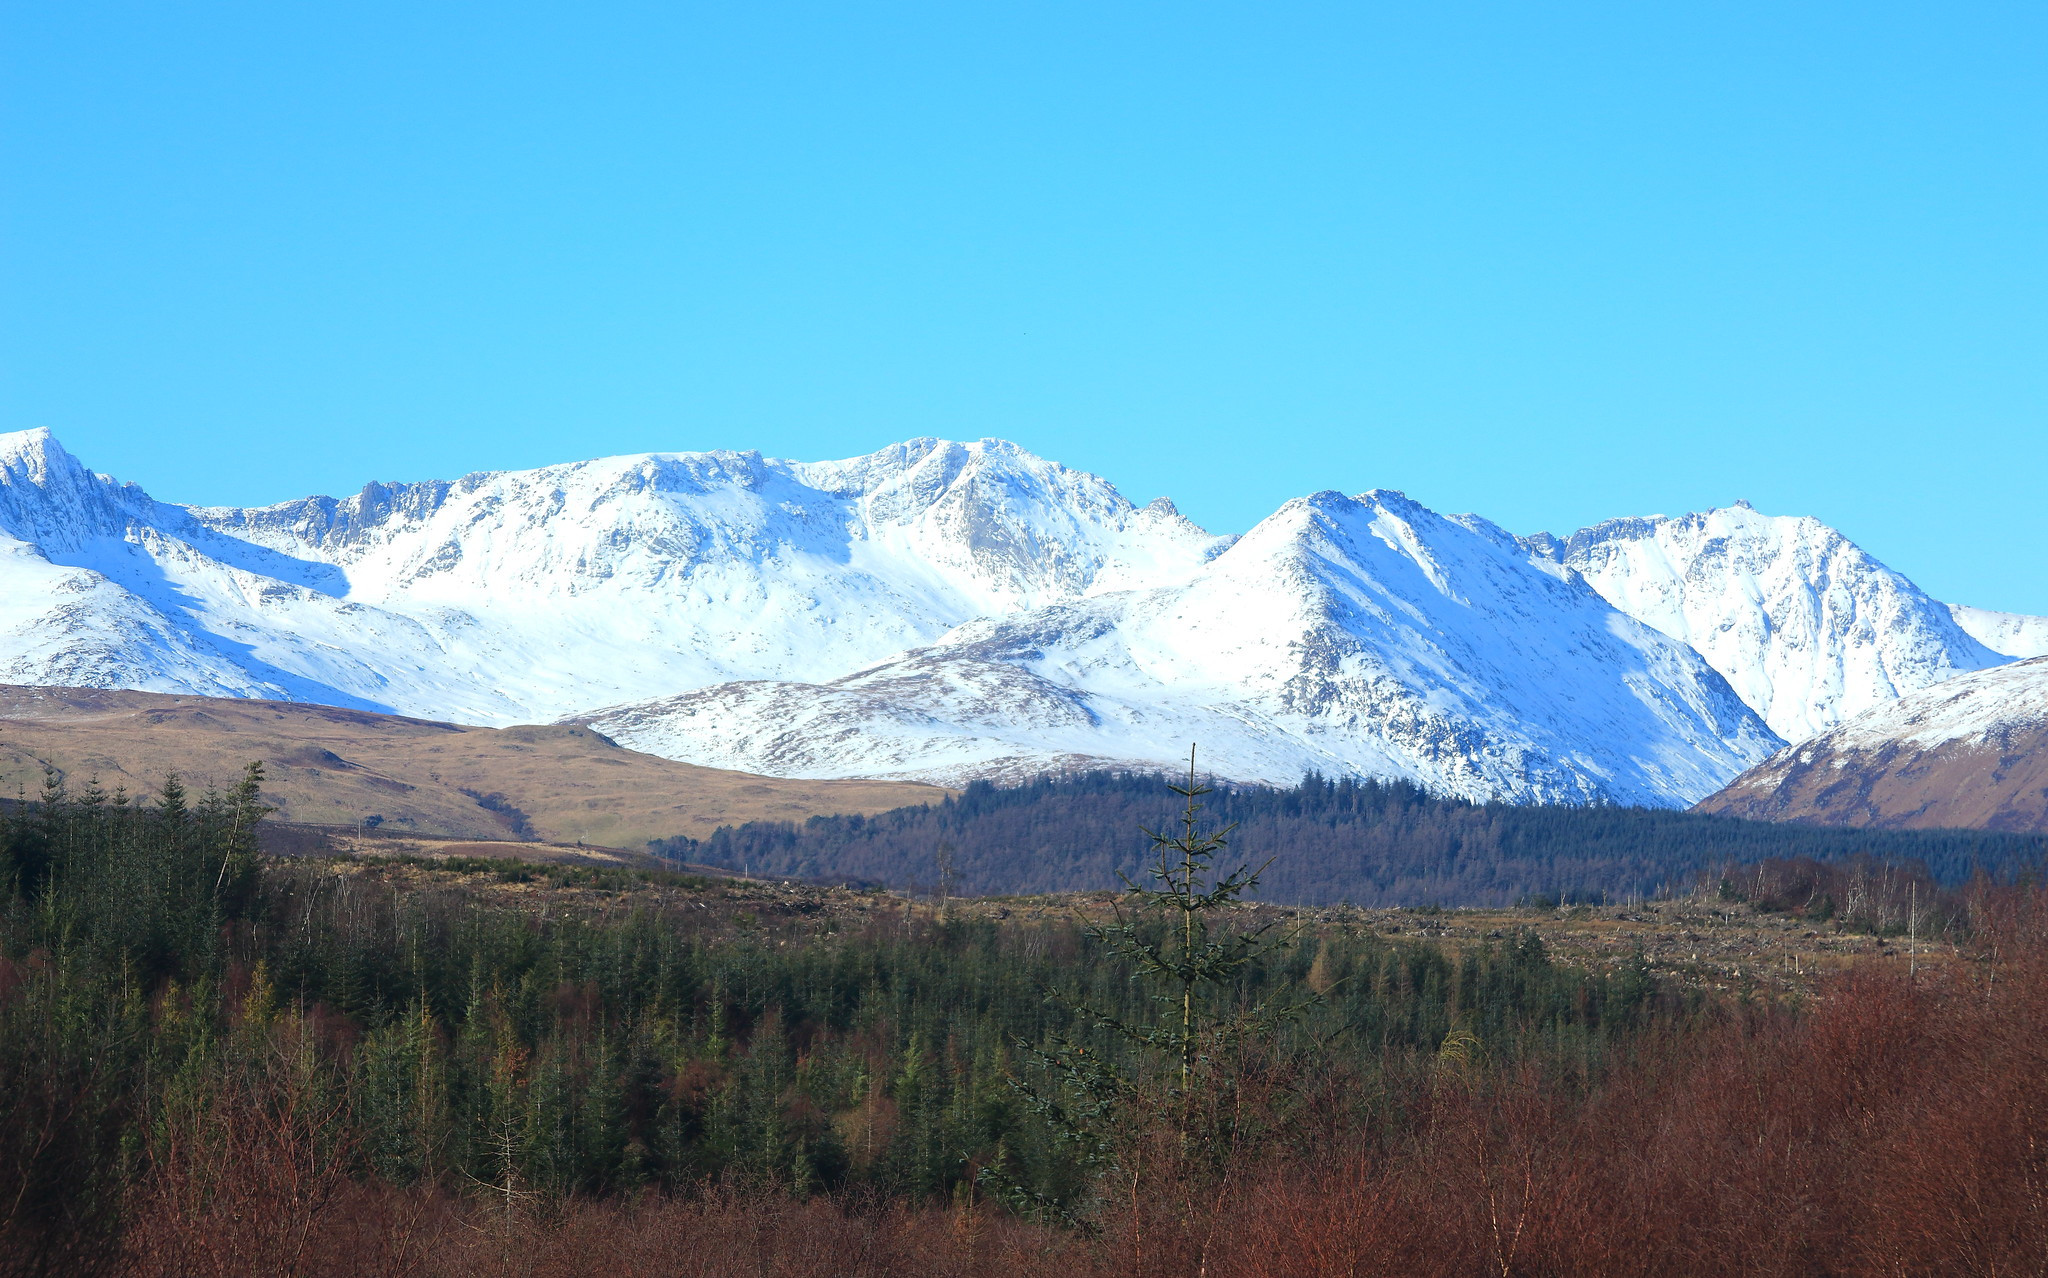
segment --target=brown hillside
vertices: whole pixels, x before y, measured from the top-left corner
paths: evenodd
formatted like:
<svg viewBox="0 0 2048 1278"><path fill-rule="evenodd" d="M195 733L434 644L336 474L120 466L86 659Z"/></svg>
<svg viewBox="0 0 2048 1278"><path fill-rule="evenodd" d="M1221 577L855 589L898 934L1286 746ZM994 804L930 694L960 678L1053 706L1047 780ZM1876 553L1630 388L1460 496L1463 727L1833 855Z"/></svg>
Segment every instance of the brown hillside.
<svg viewBox="0 0 2048 1278"><path fill-rule="evenodd" d="M1970 828L2016 832L2048 831L2048 658L2036 658L1957 676L1867 712L1820 736L1781 751L1699 803L1694 811L1751 819L1876 828Z"/></svg>
<svg viewBox="0 0 2048 1278"><path fill-rule="evenodd" d="M1886 829L1980 829L2011 832L2048 831L2048 733L2036 733L2025 749L2009 752L1952 742L1928 751L1895 742L1864 749L1833 749L1825 745L1785 750L1697 804L1694 811L1747 819Z"/></svg>
<svg viewBox="0 0 2048 1278"><path fill-rule="evenodd" d="M36 792L48 764L76 789L95 777L106 789L153 792L173 769L194 789L231 784L250 760L265 763L267 798L283 821L351 825L375 816L385 830L487 840L536 839L636 848L657 837L707 834L720 825L832 813L866 813L939 800L946 790L905 782L787 780L694 766L623 749L588 728L561 726L478 728L316 705L92 689L0 685L0 793Z"/></svg>

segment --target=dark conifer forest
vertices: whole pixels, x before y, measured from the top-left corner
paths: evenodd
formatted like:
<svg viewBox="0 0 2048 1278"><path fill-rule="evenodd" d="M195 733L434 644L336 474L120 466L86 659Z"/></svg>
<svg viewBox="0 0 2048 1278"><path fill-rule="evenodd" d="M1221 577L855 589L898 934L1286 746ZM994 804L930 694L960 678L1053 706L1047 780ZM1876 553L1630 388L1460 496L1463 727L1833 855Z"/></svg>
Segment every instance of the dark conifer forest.
<svg viewBox="0 0 2048 1278"><path fill-rule="evenodd" d="M2048 856L2048 836L1962 831L1864 831L1746 821L1663 809L1478 804L1432 796L1411 784L1310 778L1297 788L1223 786L1209 802L1216 821L1239 824L1233 840L1271 862L1263 880L1263 900L1298 904L1493 905L1530 898L1616 900L1684 886L1716 866L1771 858L1835 861L1857 856L1919 863L1941 882L1960 883L1976 873L2004 876ZM976 781L955 799L870 816L823 816L802 823L758 822L719 831L706 840L662 840L655 849L678 859L760 874L933 890L947 874L954 889L971 895L1097 890L1137 872L1145 856L1145 833L1171 814L1171 799L1156 776L1101 772L1007 788Z"/></svg>

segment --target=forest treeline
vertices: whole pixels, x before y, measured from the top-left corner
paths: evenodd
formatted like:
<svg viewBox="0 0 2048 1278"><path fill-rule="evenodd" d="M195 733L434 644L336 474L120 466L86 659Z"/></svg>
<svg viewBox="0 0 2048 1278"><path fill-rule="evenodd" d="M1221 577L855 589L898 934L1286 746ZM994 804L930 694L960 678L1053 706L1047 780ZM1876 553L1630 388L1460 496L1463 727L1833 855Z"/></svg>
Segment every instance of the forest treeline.
<svg viewBox="0 0 2048 1278"><path fill-rule="evenodd" d="M1224 786L1209 801L1215 819L1239 825L1233 841L1258 859L1273 858L1262 885L1263 899L1294 904L1499 905L1540 897L1558 900L1615 900L1680 888L1719 866L1772 859L1838 861L1856 857L1920 864L1939 882L1958 884L1981 872L1999 878L2048 858L2048 836L1965 831L1867 831L1748 821L1665 809L1478 804L1438 797L1410 784L1309 777L1299 787ZM1018 894L1105 889L1138 872L1147 848L1144 832L1170 815L1171 799L1156 776L1099 772L1005 787L979 781L940 803L867 815L820 816L801 823L755 822L697 839L659 840L654 850L674 858L756 874L972 894Z"/></svg>

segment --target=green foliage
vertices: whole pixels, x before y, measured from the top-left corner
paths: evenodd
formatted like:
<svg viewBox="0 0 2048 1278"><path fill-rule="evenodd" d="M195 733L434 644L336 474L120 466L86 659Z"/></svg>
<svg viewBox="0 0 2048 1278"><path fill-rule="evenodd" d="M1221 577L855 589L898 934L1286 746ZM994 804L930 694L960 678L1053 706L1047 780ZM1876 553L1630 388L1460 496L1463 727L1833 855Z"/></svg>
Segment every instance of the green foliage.
<svg viewBox="0 0 2048 1278"><path fill-rule="evenodd" d="M252 763L239 784L225 795L209 791L193 808L176 773L168 776L153 808L132 804L125 794L108 795L95 784L74 798L52 772L34 809L8 823L0 881L13 886L20 930L51 951L95 970L129 969L144 985L166 977L190 978L213 962L222 926L246 917L255 906L259 874L256 825L267 810L260 802L261 765Z"/></svg>
<svg viewBox="0 0 2048 1278"><path fill-rule="evenodd" d="M0 1201L0 1236L33 1239L34 1264L84 1270L94 1244L110 1234L140 1114L135 1082L154 1062L144 990L204 980L220 966L222 932L246 916L255 904L258 873L255 827L261 816L260 767L254 765L226 796L208 792L194 808L176 775L167 778L153 808L92 788L74 798L52 772L33 808L0 824L0 883L11 889L0 901Z"/></svg>
<svg viewBox="0 0 2048 1278"><path fill-rule="evenodd" d="M1212 792L1198 783L1192 750L1187 782L1168 786L1185 800L1178 834L1146 831L1154 846L1150 888L1126 878L1126 902L1118 905L1114 923L1084 929L1138 984L1149 987L1150 1018L1137 1019L1089 1005L1073 1005L1078 1020L1107 1031L1130 1056L1126 1062L1061 1033L1041 1045L1018 1043L1049 1085L1014 1084L1031 1112L1084 1175L1139 1188L1147 1141L1164 1128L1174 1139L1168 1156L1182 1171L1226 1168L1244 1138L1245 1107L1239 1103L1248 1045L1261 1044L1323 1000L1329 977L1295 1001L1280 1003L1247 996L1240 982L1257 962L1283 957L1287 947L1266 941L1273 920L1246 924L1227 918L1259 884L1260 870L1245 864L1219 876L1214 865L1235 827L1203 831L1200 798ZM998 1163L982 1174L1020 1207L1076 1223L1068 1201L1027 1187Z"/></svg>

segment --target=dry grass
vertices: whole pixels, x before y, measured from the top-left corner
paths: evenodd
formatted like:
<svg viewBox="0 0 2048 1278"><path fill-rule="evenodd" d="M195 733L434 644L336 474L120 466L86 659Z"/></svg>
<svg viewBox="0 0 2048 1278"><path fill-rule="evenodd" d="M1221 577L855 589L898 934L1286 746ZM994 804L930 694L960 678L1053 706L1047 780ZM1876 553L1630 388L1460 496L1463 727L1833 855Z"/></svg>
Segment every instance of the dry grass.
<svg viewBox="0 0 2048 1278"><path fill-rule="evenodd" d="M1446 908L1392 908L1251 906L1248 917L1277 920L1285 930L1356 929L1395 939L1427 941L1451 953L1529 933L1538 935L1554 959L1599 970L1611 970L1640 956L1652 971L1688 987L1719 993L1814 994L1828 977L1871 959L1894 959L1937 971L1964 961L1956 945L1944 937L1880 937L1703 895L1614 906ZM953 901L948 908L963 916L1009 920L1080 917L1098 921L1108 918L1116 897L1109 892Z"/></svg>

